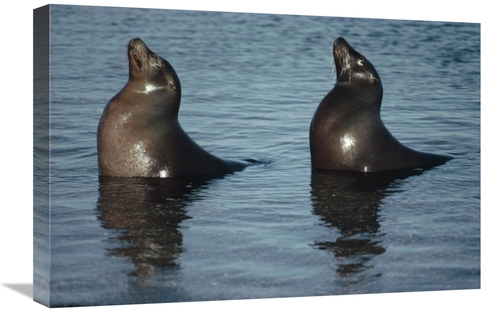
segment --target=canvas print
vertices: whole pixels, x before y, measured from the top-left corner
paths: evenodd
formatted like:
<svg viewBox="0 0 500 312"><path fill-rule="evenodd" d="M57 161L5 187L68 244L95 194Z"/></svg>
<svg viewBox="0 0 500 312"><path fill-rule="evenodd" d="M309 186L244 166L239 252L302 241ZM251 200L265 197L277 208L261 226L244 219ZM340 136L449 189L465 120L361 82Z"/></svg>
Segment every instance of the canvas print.
<svg viewBox="0 0 500 312"><path fill-rule="evenodd" d="M427 291L480 289L480 24L288 15L57 5L49 5L34 10L34 300L49 307L90 306Z"/></svg>

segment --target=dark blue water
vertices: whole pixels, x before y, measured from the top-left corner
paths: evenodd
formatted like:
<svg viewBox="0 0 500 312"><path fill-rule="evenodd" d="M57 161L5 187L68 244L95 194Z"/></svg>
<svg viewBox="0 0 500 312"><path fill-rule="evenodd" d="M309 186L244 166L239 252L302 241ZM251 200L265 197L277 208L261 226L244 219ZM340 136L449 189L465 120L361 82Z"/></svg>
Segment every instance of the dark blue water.
<svg viewBox="0 0 500 312"><path fill-rule="evenodd" d="M343 18L62 6L51 6L51 205L50 297L52 306L113 304L324 295L480 288L480 29L478 24L448 23ZM225 177L204 181L160 180L98 180L95 130L107 101L122 88L129 77L125 46L132 37L141 37L151 49L172 63L181 81L183 92L179 120L186 132L205 149L225 159L259 159L259 164ZM383 119L390 132L404 144L418 150L452 155L456 158L446 164L424 172L395 175L361 175L311 172L308 135L311 118L322 97L333 87L334 79L330 44L341 35L376 67L384 84Z"/></svg>

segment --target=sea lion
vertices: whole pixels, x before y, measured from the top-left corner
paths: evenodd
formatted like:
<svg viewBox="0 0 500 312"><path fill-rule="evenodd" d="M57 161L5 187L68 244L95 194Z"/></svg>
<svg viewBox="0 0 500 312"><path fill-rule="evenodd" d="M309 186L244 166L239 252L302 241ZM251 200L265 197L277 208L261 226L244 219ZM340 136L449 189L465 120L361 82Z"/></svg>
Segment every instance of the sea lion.
<svg viewBox="0 0 500 312"><path fill-rule="evenodd" d="M130 39L128 45L129 79L121 91L112 98L106 106L100 119L97 134L98 165L100 175L104 176L125 177L159 177L163 178L200 175L219 175L241 170L248 164L244 162L224 160L217 157L206 151L191 139L181 126L178 120L178 114L181 97L181 86L180 81L173 67L164 59L149 49L140 38Z"/></svg>
<svg viewBox="0 0 500 312"><path fill-rule="evenodd" d="M373 66L366 58L351 47L344 38L337 38L333 44L333 55L335 63L337 81L333 88L321 101L312 119L310 127L310 148L312 167L316 169L337 170L348 170L364 172L378 172L388 170L418 168L426 169L443 164L453 157L419 152L404 146L388 131L381 119L380 113L383 91L381 78Z"/></svg>

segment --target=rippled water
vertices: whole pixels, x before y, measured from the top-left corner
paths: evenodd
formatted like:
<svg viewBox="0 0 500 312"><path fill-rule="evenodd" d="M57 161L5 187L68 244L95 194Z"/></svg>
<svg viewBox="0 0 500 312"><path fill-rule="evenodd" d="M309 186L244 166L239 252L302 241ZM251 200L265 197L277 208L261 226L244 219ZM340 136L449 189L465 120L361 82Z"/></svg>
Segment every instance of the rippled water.
<svg viewBox="0 0 500 312"><path fill-rule="evenodd" d="M113 304L324 295L480 288L480 44L479 24L447 23L344 18L62 6L51 6L51 211L50 292L52 306ZM255 158L260 163L233 174L209 180L98 179L95 131L104 106L124 85L129 75L125 47L130 38L141 37L151 49L172 63L181 81L183 92L179 120L185 131L206 150L225 159ZM424 172L369 175L311 171L308 138L310 120L321 99L334 85L330 44L339 36L346 38L353 47L366 56L377 69L384 84L383 119L390 132L404 144L418 150L452 155L456 158L444 165Z"/></svg>

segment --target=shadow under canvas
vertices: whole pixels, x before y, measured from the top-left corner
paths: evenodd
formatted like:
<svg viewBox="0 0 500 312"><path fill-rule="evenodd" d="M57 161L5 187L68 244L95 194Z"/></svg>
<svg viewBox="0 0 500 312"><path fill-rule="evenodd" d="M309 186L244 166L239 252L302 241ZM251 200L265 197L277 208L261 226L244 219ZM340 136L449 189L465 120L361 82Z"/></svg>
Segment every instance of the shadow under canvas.
<svg viewBox="0 0 500 312"><path fill-rule="evenodd" d="M33 284L3 284L3 286L4 286L18 292L19 293L26 296L30 298L33 298Z"/></svg>

